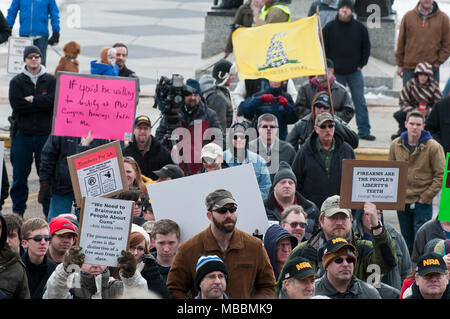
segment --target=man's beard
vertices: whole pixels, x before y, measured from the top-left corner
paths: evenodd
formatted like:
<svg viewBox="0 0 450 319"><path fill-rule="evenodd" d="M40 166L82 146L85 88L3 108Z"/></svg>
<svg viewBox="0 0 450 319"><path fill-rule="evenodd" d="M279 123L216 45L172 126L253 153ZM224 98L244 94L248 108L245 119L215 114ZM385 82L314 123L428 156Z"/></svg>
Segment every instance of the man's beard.
<svg viewBox="0 0 450 319"><path fill-rule="evenodd" d="M212 218L213 222L216 227L216 228L225 233L230 233L234 231L235 226L236 222L230 218L223 221L223 223L227 223L232 220L233 224L232 226L225 226L217 221L214 217L213 215Z"/></svg>

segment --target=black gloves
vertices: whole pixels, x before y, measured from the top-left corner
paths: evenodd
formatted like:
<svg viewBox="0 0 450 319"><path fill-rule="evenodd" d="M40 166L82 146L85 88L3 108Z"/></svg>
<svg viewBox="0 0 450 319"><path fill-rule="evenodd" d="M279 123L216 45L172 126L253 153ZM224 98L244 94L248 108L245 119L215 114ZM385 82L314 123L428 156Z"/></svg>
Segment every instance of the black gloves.
<svg viewBox="0 0 450 319"><path fill-rule="evenodd" d="M51 196L51 186L49 181L40 181L40 186L38 194L38 202L42 204L44 202L46 195Z"/></svg>
<svg viewBox="0 0 450 319"><path fill-rule="evenodd" d="M59 32L53 31L53 33L51 37L50 37L48 41L48 45L53 45L51 46L58 44L59 40L60 34Z"/></svg>

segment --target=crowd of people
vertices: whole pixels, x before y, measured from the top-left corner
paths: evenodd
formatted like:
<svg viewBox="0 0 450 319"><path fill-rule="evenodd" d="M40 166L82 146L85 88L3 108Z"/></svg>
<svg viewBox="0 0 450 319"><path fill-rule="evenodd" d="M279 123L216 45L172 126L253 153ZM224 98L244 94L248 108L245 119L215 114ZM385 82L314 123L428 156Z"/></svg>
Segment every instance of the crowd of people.
<svg viewBox="0 0 450 319"><path fill-rule="evenodd" d="M233 49L230 41L222 60L215 64L211 73L182 83L183 105L178 110L176 126L192 133L199 131L202 137L200 147L194 139L182 141L189 146L186 152L172 143L173 123L164 120L168 106L157 100L163 119L152 136L153 123L147 115L135 116L132 142L122 144L123 166L129 190L114 197L134 202L128 249L121 251L116 267L86 264L83 248L78 245L80 226L80 207L76 206L67 157L109 143L92 137L51 136L56 80L45 65L46 46L59 42L59 20L55 0L48 0L50 13L40 12L52 19L53 36L48 40L49 31L39 33L39 42L24 49L24 70L10 81L12 185L9 189L8 172L3 164L2 203L9 194L12 201L12 214L0 214L0 299L92 299L133 298L137 294L142 298L247 299L251 298L272 299L450 299L450 223L433 217L433 201L439 194L444 180L445 154L450 152L449 125L450 96L439 88L439 66L450 57L450 26L447 15L440 11L435 0L422 0L402 19L396 55L399 75L403 77L404 84L395 118L400 123L389 149L389 160L408 162L405 209L397 212L400 231L385 221L375 203L366 202L360 211L340 207L342 160L354 158L360 139L374 141L364 95L364 79L361 71L370 58L370 40L366 27L354 17L354 3L350 0L314 2L310 12L318 5L327 5L322 24L328 74L311 76L297 88L292 79L278 82L263 78L239 81L231 90L237 67L228 59ZM203 200L209 225L199 233L181 242L183 226L170 219L156 219L148 189L153 184L231 168L242 164L252 164L268 222L266 232L249 234L236 227L240 204L230 189L213 189ZM236 12L235 24L245 26L291 21L291 13L285 1L265 0L247 0ZM91 74L139 78L137 74L126 66L128 47L121 42L101 49L98 60L91 61ZM42 205L44 218L24 218L28 196L28 180L34 158L40 184L38 200ZM2 26L12 28L17 12L26 15L22 2L14 0ZM354 116L357 124L357 133L347 125ZM420 25L429 32L430 37L418 35ZM35 36L27 33L21 18L21 36Z"/></svg>

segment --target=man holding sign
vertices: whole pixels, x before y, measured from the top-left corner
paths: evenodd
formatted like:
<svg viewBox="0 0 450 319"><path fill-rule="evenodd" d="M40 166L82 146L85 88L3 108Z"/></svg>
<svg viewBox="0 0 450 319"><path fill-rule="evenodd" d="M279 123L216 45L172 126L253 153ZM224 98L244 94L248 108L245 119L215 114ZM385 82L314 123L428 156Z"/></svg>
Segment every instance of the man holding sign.
<svg viewBox="0 0 450 319"><path fill-rule="evenodd" d="M432 207L432 203L433 199L440 190L442 186L445 163L445 159L442 146L436 141L432 137L428 131L424 130L425 120L424 115L418 111L412 111L407 116L405 124L407 131L403 133L391 143L389 154L389 160L408 161L408 181L406 193L406 203L404 211L397 211L401 232L404 237L411 254L417 231L424 223L431 219L433 214Z"/></svg>

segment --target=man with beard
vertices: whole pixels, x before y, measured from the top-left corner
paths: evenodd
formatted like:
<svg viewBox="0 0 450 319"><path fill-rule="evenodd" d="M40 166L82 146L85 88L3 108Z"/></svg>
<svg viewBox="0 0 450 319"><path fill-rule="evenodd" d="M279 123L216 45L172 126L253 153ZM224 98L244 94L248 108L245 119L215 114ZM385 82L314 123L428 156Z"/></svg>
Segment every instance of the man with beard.
<svg viewBox="0 0 450 319"><path fill-rule="evenodd" d="M273 298L275 281L274 273L268 256L260 240L236 228L237 212L238 205L230 192L224 189L218 189L207 195L205 202L207 211L206 215L211 224L204 230L180 245L167 278L167 285L174 299L183 299L197 295L199 291L195 285L197 258L202 255L216 255L224 261L229 272L228 283L225 293L233 299L266 298Z"/></svg>

